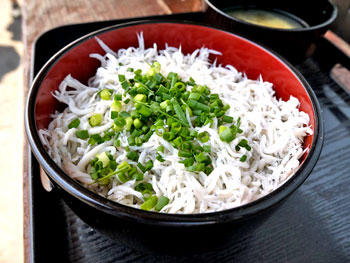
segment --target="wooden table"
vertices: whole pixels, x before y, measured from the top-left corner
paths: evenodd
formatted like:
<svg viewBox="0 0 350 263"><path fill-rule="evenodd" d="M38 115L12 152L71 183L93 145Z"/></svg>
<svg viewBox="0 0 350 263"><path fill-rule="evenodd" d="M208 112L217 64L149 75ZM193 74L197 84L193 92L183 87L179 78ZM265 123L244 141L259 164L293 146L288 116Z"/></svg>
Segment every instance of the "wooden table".
<svg viewBox="0 0 350 263"><path fill-rule="evenodd" d="M46 0L23 0L23 31L24 53L24 93L26 97L30 84L30 69L32 56L31 51L32 44L39 35L45 31L64 24L77 23L125 18L188 12L193 12L202 10L203 4L202 0L78 0L68 1ZM28 179L28 146L25 142L24 149L24 214L24 239L25 257L26 263L30 261L29 205L30 201ZM343 41L332 32L328 32L326 37L342 49L347 54L350 56L350 48L348 44ZM345 72L342 76L346 78Z"/></svg>
<svg viewBox="0 0 350 263"><path fill-rule="evenodd" d="M117 19L156 15L160 15L200 11L202 8L202 0L80 0L68 1L46 0L23 0L23 32L24 54L24 91L25 99L30 85L30 70L32 55L32 45L37 37L44 32L58 26L68 24ZM24 174L23 181L24 187L23 191L24 205L24 257L26 262L30 262L29 202L30 202L28 179L28 144L24 143Z"/></svg>

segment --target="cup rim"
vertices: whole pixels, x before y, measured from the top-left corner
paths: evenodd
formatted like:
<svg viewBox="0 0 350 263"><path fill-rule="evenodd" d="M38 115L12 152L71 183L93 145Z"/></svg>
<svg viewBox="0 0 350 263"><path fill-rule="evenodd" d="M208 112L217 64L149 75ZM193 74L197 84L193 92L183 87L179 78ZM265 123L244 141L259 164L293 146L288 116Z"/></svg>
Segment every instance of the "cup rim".
<svg viewBox="0 0 350 263"><path fill-rule="evenodd" d="M266 26L251 23L231 16L215 6L211 1L212 0L205 0L205 2L212 10L228 19L245 25L248 26L274 31L291 32L301 32L317 30L326 27L332 23L336 18L338 13L338 9L336 5L331 1L327 0L327 2L332 8L332 12L330 16L327 20L322 23L312 26L305 27L299 28L286 29L280 28L274 28Z"/></svg>

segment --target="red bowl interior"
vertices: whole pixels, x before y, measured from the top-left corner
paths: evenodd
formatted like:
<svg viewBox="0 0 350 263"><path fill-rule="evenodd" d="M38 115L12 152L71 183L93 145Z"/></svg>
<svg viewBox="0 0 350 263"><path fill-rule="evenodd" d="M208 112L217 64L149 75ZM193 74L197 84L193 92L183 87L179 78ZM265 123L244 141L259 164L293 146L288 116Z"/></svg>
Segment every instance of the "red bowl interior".
<svg viewBox="0 0 350 263"><path fill-rule="evenodd" d="M132 46L138 47L137 33L143 32L146 47L151 47L155 41L160 49L165 48L165 43L177 47L181 45L183 53L189 53L203 46L220 51L223 56L211 56L212 62L216 57L218 62L224 65L231 64L240 72L245 72L250 79L256 79L261 75L264 80L273 83L277 98L288 100L291 95L299 99L300 103L300 109L309 115L311 127L315 129L315 112L310 98L304 86L296 74L283 62L275 55L258 45L248 40L233 34L208 27L188 24L164 23L155 23L151 24L142 24L118 28L100 33L98 37L113 50ZM84 83L95 73L100 64L96 59L90 58L88 54L95 53L105 54L94 38L89 38L76 44L60 56L44 77L39 88L35 105L35 117L37 130L46 128L51 120L50 115L56 111L62 109L62 105L54 99L51 93L58 88L59 84L68 74ZM314 136L310 135L304 141L304 148L311 148ZM305 160L307 153L302 159Z"/></svg>

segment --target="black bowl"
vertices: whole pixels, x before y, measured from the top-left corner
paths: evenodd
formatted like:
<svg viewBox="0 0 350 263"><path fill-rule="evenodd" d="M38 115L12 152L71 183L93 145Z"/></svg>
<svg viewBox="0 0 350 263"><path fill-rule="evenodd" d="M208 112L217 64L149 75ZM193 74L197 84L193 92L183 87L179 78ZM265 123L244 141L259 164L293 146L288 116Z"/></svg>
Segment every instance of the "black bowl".
<svg viewBox="0 0 350 263"><path fill-rule="evenodd" d="M305 1L301 0L288 1L272 0L258 1L260 0L206 0L205 21L210 24L219 26L234 33L237 33L259 42L276 51L292 62L299 62L313 53L316 47L318 39L326 32L330 25L335 19L337 15L337 8L330 0L309 0ZM246 9L253 8L273 11L288 15L308 25L304 27L295 29L284 29L274 28L253 24L231 16L223 11L233 8L242 8Z"/></svg>
<svg viewBox="0 0 350 263"><path fill-rule="evenodd" d="M113 239L124 243L131 247L147 251L157 251L163 253L193 252L197 250L211 250L231 244L252 230L266 219L282 201L299 187L311 172L319 157L323 143L324 130L320 107L311 88L302 76L287 62L272 52L242 37L211 27L192 23L141 21L141 22L118 25L97 31L81 38L68 45L52 57L39 72L34 81L28 95L25 116L25 126L31 149L50 179L65 201L81 219L100 232ZM88 57L90 53L104 53L93 36L98 36L113 50L138 45L136 34L143 31L146 47L152 46L155 41L161 50L167 42L171 46L181 46L185 54L203 46L223 52L223 56L211 56L212 60L217 59L218 63L235 65L238 70L246 73L249 78L257 79L261 73L265 80L274 83L277 96L287 100L291 94L301 102L300 109L308 113L314 134L306 137L304 147L309 149L301 159L300 169L280 187L265 197L243 206L218 212L201 214L168 214L145 211L122 205L91 192L68 175L51 159L41 141L37 130L47 127L54 112L62 109L62 105L53 98L52 92L57 89L60 82L69 74L84 83L94 74L100 63Z"/></svg>

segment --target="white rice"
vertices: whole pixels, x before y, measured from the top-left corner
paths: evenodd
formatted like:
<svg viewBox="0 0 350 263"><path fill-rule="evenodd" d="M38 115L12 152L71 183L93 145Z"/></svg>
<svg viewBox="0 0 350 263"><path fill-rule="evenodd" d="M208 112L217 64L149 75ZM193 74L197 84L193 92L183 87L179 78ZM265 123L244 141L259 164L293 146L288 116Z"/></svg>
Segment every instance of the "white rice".
<svg viewBox="0 0 350 263"><path fill-rule="evenodd" d="M274 95L273 84L259 80L250 80L231 65L222 66L210 63L208 58L211 53L218 54L218 52L205 48L197 49L191 54L184 55L179 48L166 46L165 50L158 50L155 43L152 48L144 48L143 38L141 33L138 48L131 47L113 52L100 39L96 39L107 53L103 56L91 53L90 57L101 60L101 67L97 69L96 75L89 80L88 87L68 75L52 95L59 101L68 105L62 113L56 113L48 128L40 131L40 136L51 157L66 173L100 195L120 203L137 208L143 203L143 195L134 189L138 182L131 180L123 184L117 178L113 178L108 186L102 186L95 184L88 173L90 161L99 153L110 151L117 162L128 161L125 148L128 144L127 139L130 134L124 131L120 136L121 147L113 148L113 140L94 146L88 145L87 140L82 140L76 137L75 128L68 130L68 124L77 117L81 122L78 129L86 129L91 134L102 134L113 125L110 115L110 106L112 101L101 100L97 92L107 88L119 93L124 93L118 78L118 74L123 74L129 79L134 77L134 73L127 71L128 68L141 69L144 74L155 60L161 64L161 72L165 77L170 72L176 72L182 80L187 81L192 77L197 84L209 86L212 93L217 93L225 105L229 103L230 109L225 113L237 120L240 116L242 133L230 143L222 142L219 137L216 118L212 127L207 126L194 128L198 132L206 131L210 134L211 158L214 169L210 175L188 172L183 164L179 163L178 150L154 133L148 142L139 147L131 145L130 149L139 151L141 164L153 159L154 165L152 170L145 173L144 182L151 183L157 196L167 196L171 201L160 211L167 213L207 213L237 207L262 197L273 191L286 181L299 167L299 159L305 151L302 147L304 137L312 133L309 123L309 117L306 113L299 111L299 101L291 96L288 101L279 100ZM88 123L89 117L100 112L104 118L101 126L91 127ZM249 151L242 147L237 153L234 147L243 139L247 139L253 150ZM164 162L156 161L157 149L161 145L165 146ZM128 111L134 109L133 103L123 105L123 110ZM248 156L245 162L239 161L243 154Z"/></svg>

